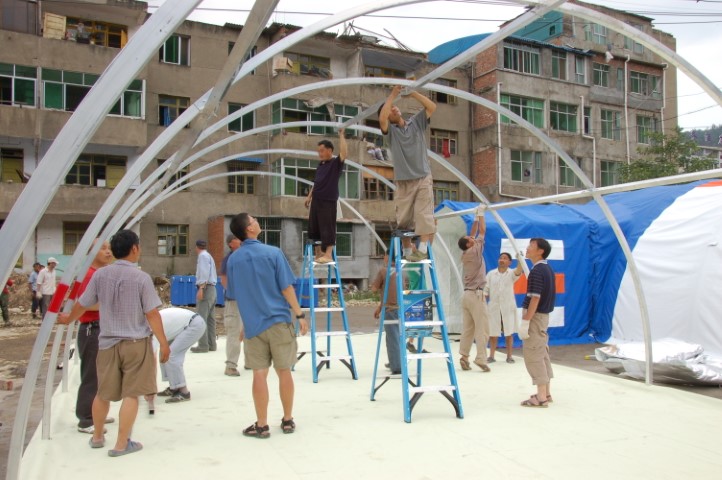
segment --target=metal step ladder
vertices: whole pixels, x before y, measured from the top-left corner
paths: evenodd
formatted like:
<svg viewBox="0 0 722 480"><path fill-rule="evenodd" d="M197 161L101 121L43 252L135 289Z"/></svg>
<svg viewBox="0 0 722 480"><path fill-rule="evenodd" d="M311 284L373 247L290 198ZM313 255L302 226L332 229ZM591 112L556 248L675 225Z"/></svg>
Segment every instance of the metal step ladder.
<svg viewBox="0 0 722 480"><path fill-rule="evenodd" d="M412 232L393 232L384 288L371 393L371 400L375 401L375 396L379 389L391 379L400 377L403 401L404 421L410 424L412 410L424 393L437 392L447 398L452 405L458 418L463 418L462 404L448 335L448 331L441 300L432 245L428 243L428 259L417 262L410 262L403 258L403 251L401 247L401 237L416 237ZM379 362L385 322L399 326L399 348L401 359L401 375L392 374L378 375ZM448 374L448 383L437 385L427 385L423 383L423 361L444 361ZM394 272L402 272L395 277L399 314L399 320L386 320L386 313L389 285ZM428 352L422 348L424 339L432 335L434 327L439 327L444 352ZM417 353L407 353L407 339L418 339ZM416 361L416 374L413 380L409 370L409 363ZM408 279L408 289L404 290L404 278ZM427 288L429 276L431 288ZM434 309L436 309L436 320L434 320ZM376 386L377 379L383 381Z"/></svg>
<svg viewBox="0 0 722 480"><path fill-rule="evenodd" d="M309 352L311 356L313 375L313 382L318 383L318 375L324 365L329 369L332 360L337 360L344 364L350 371L354 380L358 379L355 359L351 339L347 313L335 247L333 249L333 261L328 263L319 263L314 260L314 242L307 241L304 251L304 257L301 274L301 283L298 289L299 302L303 311L309 312L309 317L311 346L310 352L303 351L298 353L299 360ZM339 355L332 355L332 338L345 337L347 353ZM320 332L317 328L317 314L326 314L326 330ZM340 313L342 324L342 330L333 330L333 318L336 313ZM332 289L337 289L339 306L333 307L332 294ZM325 275L326 283L317 283L316 270L321 270L321 277ZM324 298L322 291L325 292L325 307L316 306L317 298ZM319 343L325 338L326 342L325 350L319 349ZM303 306L307 301L308 307Z"/></svg>

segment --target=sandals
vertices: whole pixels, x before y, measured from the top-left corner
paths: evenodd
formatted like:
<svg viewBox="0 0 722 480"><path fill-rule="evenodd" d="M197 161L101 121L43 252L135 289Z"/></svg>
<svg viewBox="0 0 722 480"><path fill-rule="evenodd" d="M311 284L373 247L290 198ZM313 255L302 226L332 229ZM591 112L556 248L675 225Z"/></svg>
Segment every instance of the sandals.
<svg viewBox="0 0 722 480"><path fill-rule="evenodd" d="M133 453L140 451L143 447L141 443L128 439L127 445L124 450L108 450L108 456L113 457L117 457Z"/></svg>
<svg viewBox="0 0 722 480"><path fill-rule="evenodd" d="M553 403L553 399L551 395L547 395L547 403ZM533 394L529 397L531 398L536 396L536 394Z"/></svg>
<svg viewBox="0 0 722 480"><path fill-rule="evenodd" d="M105 436L103 436L101 440L97 441L95 441L93 437L90 438L89 443L90 447L94 449L103 448L105 445Z"/></svg>
<svg viewBox="0 0 722 480"><path fill-rule="evenodd" d="M270 427L267 425L263 427L258 426L256 422L245 429L242 432L244 436L251 437L255 437L261 439L265 439L270 437Z"/></svg>
<svg viewBox="0 0 722 480"><path fill-rule="evenodd" d="M461 366L462 370L471 370L470 364L467 357L461 357L459 361Z"/></svg>
<svg viewBox="0 0 722 480"><path fill-rule="evenodd" d="M536 394L534 394L528 399L521 402L521 406L525 407L542 408L548 408L548 400L544 401L539 400Z"/></svg>
<svg viewBox="0 0 722 480"><path fill-rule="evenodd" d="M293 419L293 418L286 420L282 419L281 427L284 434L289 434L294 433L296 425Z"/></svg>

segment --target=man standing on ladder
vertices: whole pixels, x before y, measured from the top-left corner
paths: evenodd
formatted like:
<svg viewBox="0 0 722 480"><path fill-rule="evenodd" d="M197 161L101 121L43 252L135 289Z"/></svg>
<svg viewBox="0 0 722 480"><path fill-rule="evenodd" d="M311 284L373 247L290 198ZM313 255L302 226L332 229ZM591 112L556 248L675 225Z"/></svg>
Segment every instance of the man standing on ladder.
<svg viewBox="0 0 722 480"><path fill-rule="evenodd" d="M207 242L204 240L196 240L196 248L198 256L196 274L196 285L197 289L196 304L196 311L206 322L207 327L205 335L201 336L198 342L198 346L191 348L191 352L196 353L205 353L217 350L216 339L215 312L215 307L217 295L216 289L217 277L215 261L207 250Z"/></svg>
<svg viewBox="0 0 722 480"><path fill-rule="evenodd" d="M463 252L461 258L463 269L463 276L464 290L462 300L463 322L460 344L460 365L463 370L470 370L469 356L472 344L475 340L476 346L476 356L474 363L485 372L489 372L490 368L487 364L486 346L489 338L489 320L483 290L486 285L486 276L483 255L484 241L486 229L484 216L487 206L482 204L477 208L475 220L472 225L470 235L461 237L458 242L459 247Z"/></svg>
<svg viewBox="0 0 722 480"><path fill-rule="evenodd" d="M428 98L414 91L408 94L425 108L407 120L403 118L399 108L392 104L403 90L398 85L393 88L391 93L378 112L381 131L389 136L391 158L394 165L394 180L397 186L394 198L398 229L405 230L413 228L415 233L420 236L419 250L412 252L411 239L407 237L402 237L404 256L409 261L420 261L428 258L427 242L432 242L436 229L433 213L434 205L432 176L427 154L427 146L425 134L430 119L436 108L436 104Z"/></svg>
<svg viewBox="0 0 722 480"><path fill-rule="evenodd" d="M318 141L318 154L320 161L315 174L314 183L305 201L306 208L310 208L309 213L309 224L308 235L310 240L321 240L321 247L316 247L315 258L316 263L328 263L333 261L332 250L336 243L336 231L337 205L339 197L339 189L338 185L347 155L347 143L345 137L345 129L341 128L339 132L339 156L333 156L334 146L329 140Z"/></svg>
<svg viewBox="0 0 722 480"><path fill-rule="evenodd" d="M549 314L554 308L556 294L555 275L546 260L551 251L551 246L545 238L531 238L526 251L526 257L532 261L533 265L528 278L527 295L522 306L522 319L519 331L519 336L523 341L523 353L525 365L533 383L537 388L536 394L531 395L529 399L522 401L521 405L527 407L547 407L552 400L550 392L550 381L553 375L548 346L548 338Z"/></svg>

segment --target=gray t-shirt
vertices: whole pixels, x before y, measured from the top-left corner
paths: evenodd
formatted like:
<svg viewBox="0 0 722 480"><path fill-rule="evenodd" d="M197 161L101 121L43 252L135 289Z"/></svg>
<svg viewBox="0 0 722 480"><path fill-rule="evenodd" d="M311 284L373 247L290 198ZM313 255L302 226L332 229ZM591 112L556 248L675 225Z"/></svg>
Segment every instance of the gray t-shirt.
<svg viewBox="0 0 722 480"><path fill-rule="evenodd" d="M394 165L394 180L410 180L427 177L431 173L427 155L427 149L425 137L425 132L428 125L428 120L424 109L409 118L403 128L389 122L388 132L390 145L391 160Z"/></svg>

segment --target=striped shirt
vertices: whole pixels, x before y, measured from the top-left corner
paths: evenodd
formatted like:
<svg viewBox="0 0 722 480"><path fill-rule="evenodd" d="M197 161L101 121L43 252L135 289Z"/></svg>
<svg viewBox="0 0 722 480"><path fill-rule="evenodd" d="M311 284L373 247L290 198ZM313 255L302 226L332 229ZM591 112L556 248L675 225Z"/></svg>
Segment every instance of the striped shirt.
<svg viewBox="0 0 722 480"><path fill-rule="evenodd" d="M99 302L100 321L99 348L103 351L124 340L145 338L151 335L151 330L146 318L145 314L159 307L162 303L156 292L153 282L150 276L138 269L136 264L123 260L118 260L113 264L98 270L93 276L85 291L78 300L83 307L89 307Z"/></svg>

